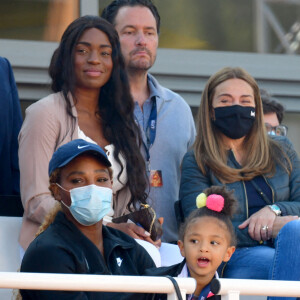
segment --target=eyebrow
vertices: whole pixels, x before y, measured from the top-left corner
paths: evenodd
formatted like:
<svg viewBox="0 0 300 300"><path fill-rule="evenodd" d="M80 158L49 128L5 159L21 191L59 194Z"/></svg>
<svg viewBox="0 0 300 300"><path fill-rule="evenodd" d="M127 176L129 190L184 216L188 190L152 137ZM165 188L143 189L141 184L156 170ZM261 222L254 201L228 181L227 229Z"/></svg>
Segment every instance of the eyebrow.
<svg viewBox="0 0 300 300"><path fill-rule="evenodd" d="M202 235L197 233L196 233L192 233L188 235L189 238L193 237L197 237ZM217 235L211 235L210 238L218 238L222 239L224 237L220 237L222 236L215 234Z"/></svg>
<svg viewBox="0 0 300 300"><path fill-rule="evenodd" d="M67 175L67 178L73 175L83 175L86 173L82 171L75 171L71 172L71 173ZM109 175L109 173L107 169L98 169L93 171L96 173L105 173Z"/></svg>
<svg viewBox="0 0 300 300"><path fill-rule="evenodd" d="M232 95L230 94L224 93L219 95L218 94L217 98L224 96L232 97ZM249 97L253 98L255 96L251 95L246 95L248 94L244 95L241 95L241 97Z"/></svg>
<svg viewBox="0 0 300 300"><path fill-rule="evenodd" d="M128 28L135 29L137 28L133 25L125 25L122 29L122 31ZM152 26L147 26L142 29L152 30L156 31L156 28Z"/></svg>
<svg viewBox="0 0 300 300"><path fill-rule="evenodd" d="M79 44L87 46L91 46L91 43L89 43L84 41L80 41L75 45L79 45ZM103 44L98 47L100 48L111 48L112 50L112 46L110 45Z"/></svg>

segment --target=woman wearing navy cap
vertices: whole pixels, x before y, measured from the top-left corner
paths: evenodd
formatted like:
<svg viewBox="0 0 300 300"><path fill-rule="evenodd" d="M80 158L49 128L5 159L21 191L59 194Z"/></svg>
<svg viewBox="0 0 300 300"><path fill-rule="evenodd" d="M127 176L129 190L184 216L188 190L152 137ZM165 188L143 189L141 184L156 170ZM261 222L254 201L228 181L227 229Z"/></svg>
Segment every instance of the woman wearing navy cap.
<svg viewBox="0 0 300 300"><path fill-rule="evenodd" d="M21 267L21 272L79 274L128 275L142 275L147 268L154 267L154 263L146 251L129 236L118 230L103 225L103 218L111 208L112 192L112 175L111 164L105 153L99 146L80 139L76 139L62 146L54 153L49 165L50 189L52 195L58 202L40 229L38 235L30 245L24 256ZM132 294L101 292L27 290L21 290L22 300L29 299L134 299L147 299L151 295L143 294Z"/></svg>

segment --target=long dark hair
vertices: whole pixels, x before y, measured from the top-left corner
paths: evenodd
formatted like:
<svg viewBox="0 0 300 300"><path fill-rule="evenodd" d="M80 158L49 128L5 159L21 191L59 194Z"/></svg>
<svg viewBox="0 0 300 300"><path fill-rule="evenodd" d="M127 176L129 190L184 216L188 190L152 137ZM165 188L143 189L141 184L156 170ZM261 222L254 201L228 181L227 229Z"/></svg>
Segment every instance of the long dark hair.
<svg viewBox="0 0 300 300"><path fill-rule="evenodd" d="M123 164L119 158L119 154L122 154L126 161L127 175L127 186L129 187L132 197L128 205L129 210L139 202L145 203L147 196L145 193L147 186L145 167L145 163L139 148L141 141L140 132L134 118L134 103L130 93L129 83L117 33L111 24L102 18L95 16L83 16L72 22L65 31L60 42L59 46L55 51L52 57L49 69L49 74L52 80L51 88L55 92L62 92L67 105L67 113L74 118L71 108L71 102L67 94L71 93L76 102L75 91L74 49L77 42L81 36L87 29L96 28L100 30L106 34L112 46L112 54L113 68L111 76L109 80L101 89L98 104L101 121L103 134L106 140L113 144L115 149L114 153L114 157L121 167L118 179L124 168Z"/></svg>

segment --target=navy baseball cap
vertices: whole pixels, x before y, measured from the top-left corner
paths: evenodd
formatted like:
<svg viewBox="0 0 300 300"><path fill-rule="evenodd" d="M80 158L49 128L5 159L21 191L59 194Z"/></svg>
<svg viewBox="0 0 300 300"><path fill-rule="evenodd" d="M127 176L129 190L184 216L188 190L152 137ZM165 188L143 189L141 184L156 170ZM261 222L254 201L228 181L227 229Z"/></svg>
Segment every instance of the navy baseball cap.
<svg viewBox="0 0 300 300"><path fill-rule="evenodd" d="M53 155L49 163L49 167L48 171L49 177L53 171L58 168L62 167L66 165L75 158L80 155L87 152L91 152L95 156L100 158L101 162L103 162L107 167L111 167L111 164L105 152L101 147L96 144L88 142L82 139L77 139L63 145L56 150Z"/></svg>

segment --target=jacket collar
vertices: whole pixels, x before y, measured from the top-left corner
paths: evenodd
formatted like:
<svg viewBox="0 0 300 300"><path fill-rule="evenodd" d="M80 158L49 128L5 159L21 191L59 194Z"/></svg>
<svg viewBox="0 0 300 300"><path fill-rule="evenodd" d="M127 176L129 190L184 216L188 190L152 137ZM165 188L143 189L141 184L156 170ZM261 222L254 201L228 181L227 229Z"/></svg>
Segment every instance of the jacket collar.
<svg viewBox="0 0 300 300"><path fill-rule="evenodd" d="M103 225L102 227L103 239L103 243L106 257L113 249L117 247L121 247L124 249L129 249L135 247L135 241L131 238L126 236L126 240L123 236L125 236L117 230ZM73 223L68 220L63 212L59 211L56 217L56 221L61 224L65 225L69 230L69 236L65 238L71 238L75 242L81 240L85 240L86 244L92 243Z"/></svg>

